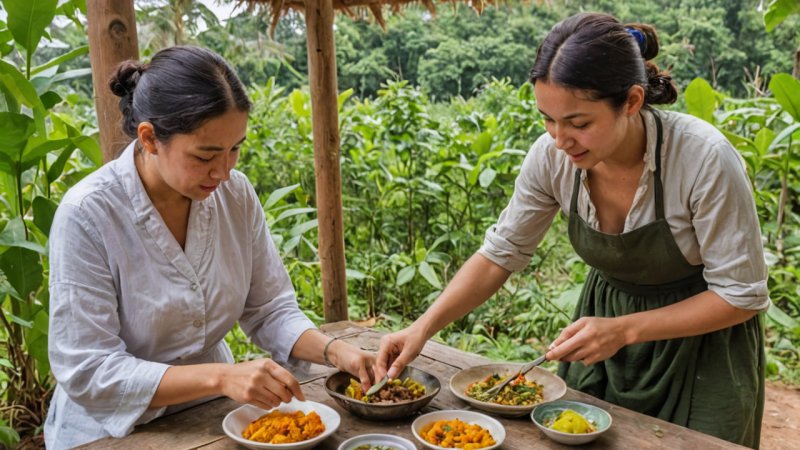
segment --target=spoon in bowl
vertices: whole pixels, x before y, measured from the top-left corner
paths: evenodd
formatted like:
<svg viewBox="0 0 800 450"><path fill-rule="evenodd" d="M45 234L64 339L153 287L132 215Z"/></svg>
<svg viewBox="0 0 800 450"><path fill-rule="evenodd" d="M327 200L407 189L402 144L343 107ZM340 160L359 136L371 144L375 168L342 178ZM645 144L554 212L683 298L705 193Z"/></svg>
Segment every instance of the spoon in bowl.
<svg viewBox="0 0 800 450"><path fill-rule="evenodd" d="M524 375L537 366L541 364L546 360L545 355L543 355L533 361L521 367L519 371L506 379L499 384L493 387L482 394L479 399L480 401L489 402L495 398L503 389L506 386L512 381L522 375Z"/></svg>
<svg viewBox="0 0 800 450"><path fill-rule="evenodd" d="M388 375L385 375L384 377L380 379L377 383L368 389L364 395L369 396L373 395L379 391L384 387L388 380Z"/></svg>

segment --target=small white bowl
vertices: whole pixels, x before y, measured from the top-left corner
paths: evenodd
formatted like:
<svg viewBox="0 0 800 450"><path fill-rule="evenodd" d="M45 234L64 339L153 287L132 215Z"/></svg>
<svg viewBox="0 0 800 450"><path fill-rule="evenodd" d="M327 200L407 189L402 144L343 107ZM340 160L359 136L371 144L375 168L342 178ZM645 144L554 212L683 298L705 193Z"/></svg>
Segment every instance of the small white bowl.
<svg viewBox="0 0 800 450"><path fill-rule="evenodd" d="M491 450L497 448L502 445L506 436L506 432L503 426L499 421L484 414L472 411L460 410L443 410L426 414L419 417L412 423L412 431L415 437L422 445L435 450L452 450L445 447L441 447L430 443L423 439L420 433L423 427L432 422L443 420L453 420L458 419L468 424L476 424L487 430L495 441L495 445L481 448L481 450Z"/></svg>
<svg viewBox="0 0 800 450"><path fill-rule="evenodd" d="M331 435L338 429L341 419L338 413L333 409L323 404L310 401L302 402L295 399L288 403L283 403L277 407L267 410L248 404L242 406L228 413L223 421L223 429L228 436L238 443L252 449L287 450L303 450L312 448ZM286 413L301 411L307 414L313 411L318 413L326 429L323 433L311 439L294 443L280 444L274 444L258 442L246 439L241 434L251 422L274 410Z"/></svg>
<svg viewBox="0 0 800 450"><path fill-rule="evenodd" d="M385 434L368 434L364 435L356 436L346 440L338 448L338 450L353 450L358 447L364 445L370 445L375 446L379 445L389 447L398 450L417 450L416 445L407 439L397 436Z"/></svg>

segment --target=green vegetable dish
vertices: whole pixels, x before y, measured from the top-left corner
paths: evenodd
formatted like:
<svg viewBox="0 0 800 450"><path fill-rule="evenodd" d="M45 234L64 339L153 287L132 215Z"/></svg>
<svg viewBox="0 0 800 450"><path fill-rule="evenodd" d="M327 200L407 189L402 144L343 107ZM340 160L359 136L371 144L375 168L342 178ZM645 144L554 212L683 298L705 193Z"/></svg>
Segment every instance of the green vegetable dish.
<svg viewBox="0 0 800 450"><path fill-rule="evenodd" d="M498 384L503 382L507 378L513 374L500 375L496 373L486 377L485 379L469 384L465 390L465 394L470 397L482 401L489 401L496 404L511 406L529 406L537 404L543 401L543 395L544 387L540 384L532 380L528 380L521 374L507 385L503 389L503 390L490 400L486 398L486 392Z"/></svg>
<svg viewBox="0 0 800 450"><path fill-rule="evenodd" d="M376 445L364 444L366 445L361 445L352 449L353 450L397 450L393 447L392 447L381 445Z"/></svg>

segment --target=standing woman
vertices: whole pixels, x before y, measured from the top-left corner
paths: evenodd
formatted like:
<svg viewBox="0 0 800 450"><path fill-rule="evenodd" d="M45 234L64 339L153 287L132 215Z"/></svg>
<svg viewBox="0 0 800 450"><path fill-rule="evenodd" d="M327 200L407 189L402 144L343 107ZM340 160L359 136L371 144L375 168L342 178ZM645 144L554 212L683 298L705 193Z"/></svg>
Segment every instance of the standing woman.
<svg viewBox="0 0 800 450"><path fill-rule="evenodd" d="M57 211L50 238L50 310L49 357L57 384L43 432L48 449L69 448L108 436L123 437L136 425L218 395L267 409L293 397L303 398L299 383L281 364L294 364L301 360L327 364L359 376L369 386L368 368L374 363L371 354L323 335L298 308L293 287L270 235L259 198L244 174L234 170L245 136L251 103L233 69L217 54L195 47L174 47L159 51L148 65L129 60L119 66L109 86L120 99L124 131L134 140L117 159L102 167L68 190ZM272 357L235 364L224 338L237 322L254 343L272 353Z"/></svg>
<svg viewBox="0 0 800 450"><path fill-rule="evenodd" d="M510 203L486 234L483 247L467 261L434 304L407 329L383 337L374 374L394 376L420 352L426 340L449 323L478 306L498 290L512 272L524 269L559 209L569 218L568 229L572 246L591 268L578 303L574 322L564 329L546 354L548 360L560 360L559 374L571 387L616 404L743 445L758 447L764 398L764 354L762 325L757 313L768 308L767 274L753 197L743 162L734 147L712 126L689 115L655 110L650 105L675 102L677 93L670 77L649 61L658 54L659 44L654 28L640 24L625 25L605 14L581 13L556 24L541 44L530 77L548 133L537 139L523 163Z"/></svg>

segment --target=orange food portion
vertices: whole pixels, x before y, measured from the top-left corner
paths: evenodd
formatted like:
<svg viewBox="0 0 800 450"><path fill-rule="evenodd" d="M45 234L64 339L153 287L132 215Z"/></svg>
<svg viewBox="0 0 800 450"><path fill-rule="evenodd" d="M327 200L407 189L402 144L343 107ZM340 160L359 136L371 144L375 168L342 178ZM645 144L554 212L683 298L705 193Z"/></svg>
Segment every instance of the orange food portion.
<svg viewBox="0 0 800 450"><path fill-rule="evenodd" d="M476 424L468 424L457 419L453 420L442 420L430 423L424 426L420 434L427 442L441 447L452 448L456 448L468 450L475 450L491 446L496 443L491 435L489 431Z"/></svg>
<svg viewBox="0 0 800 450"><path fill-rule="evenodd" d="M249 424L242 434L244 438L254 441L275 444L282 444L298 442L313 438L323 433L326 429L318 413L312 411L307 415L301 411L290 413L285 413L278 411L272 411Z"/></svg>

